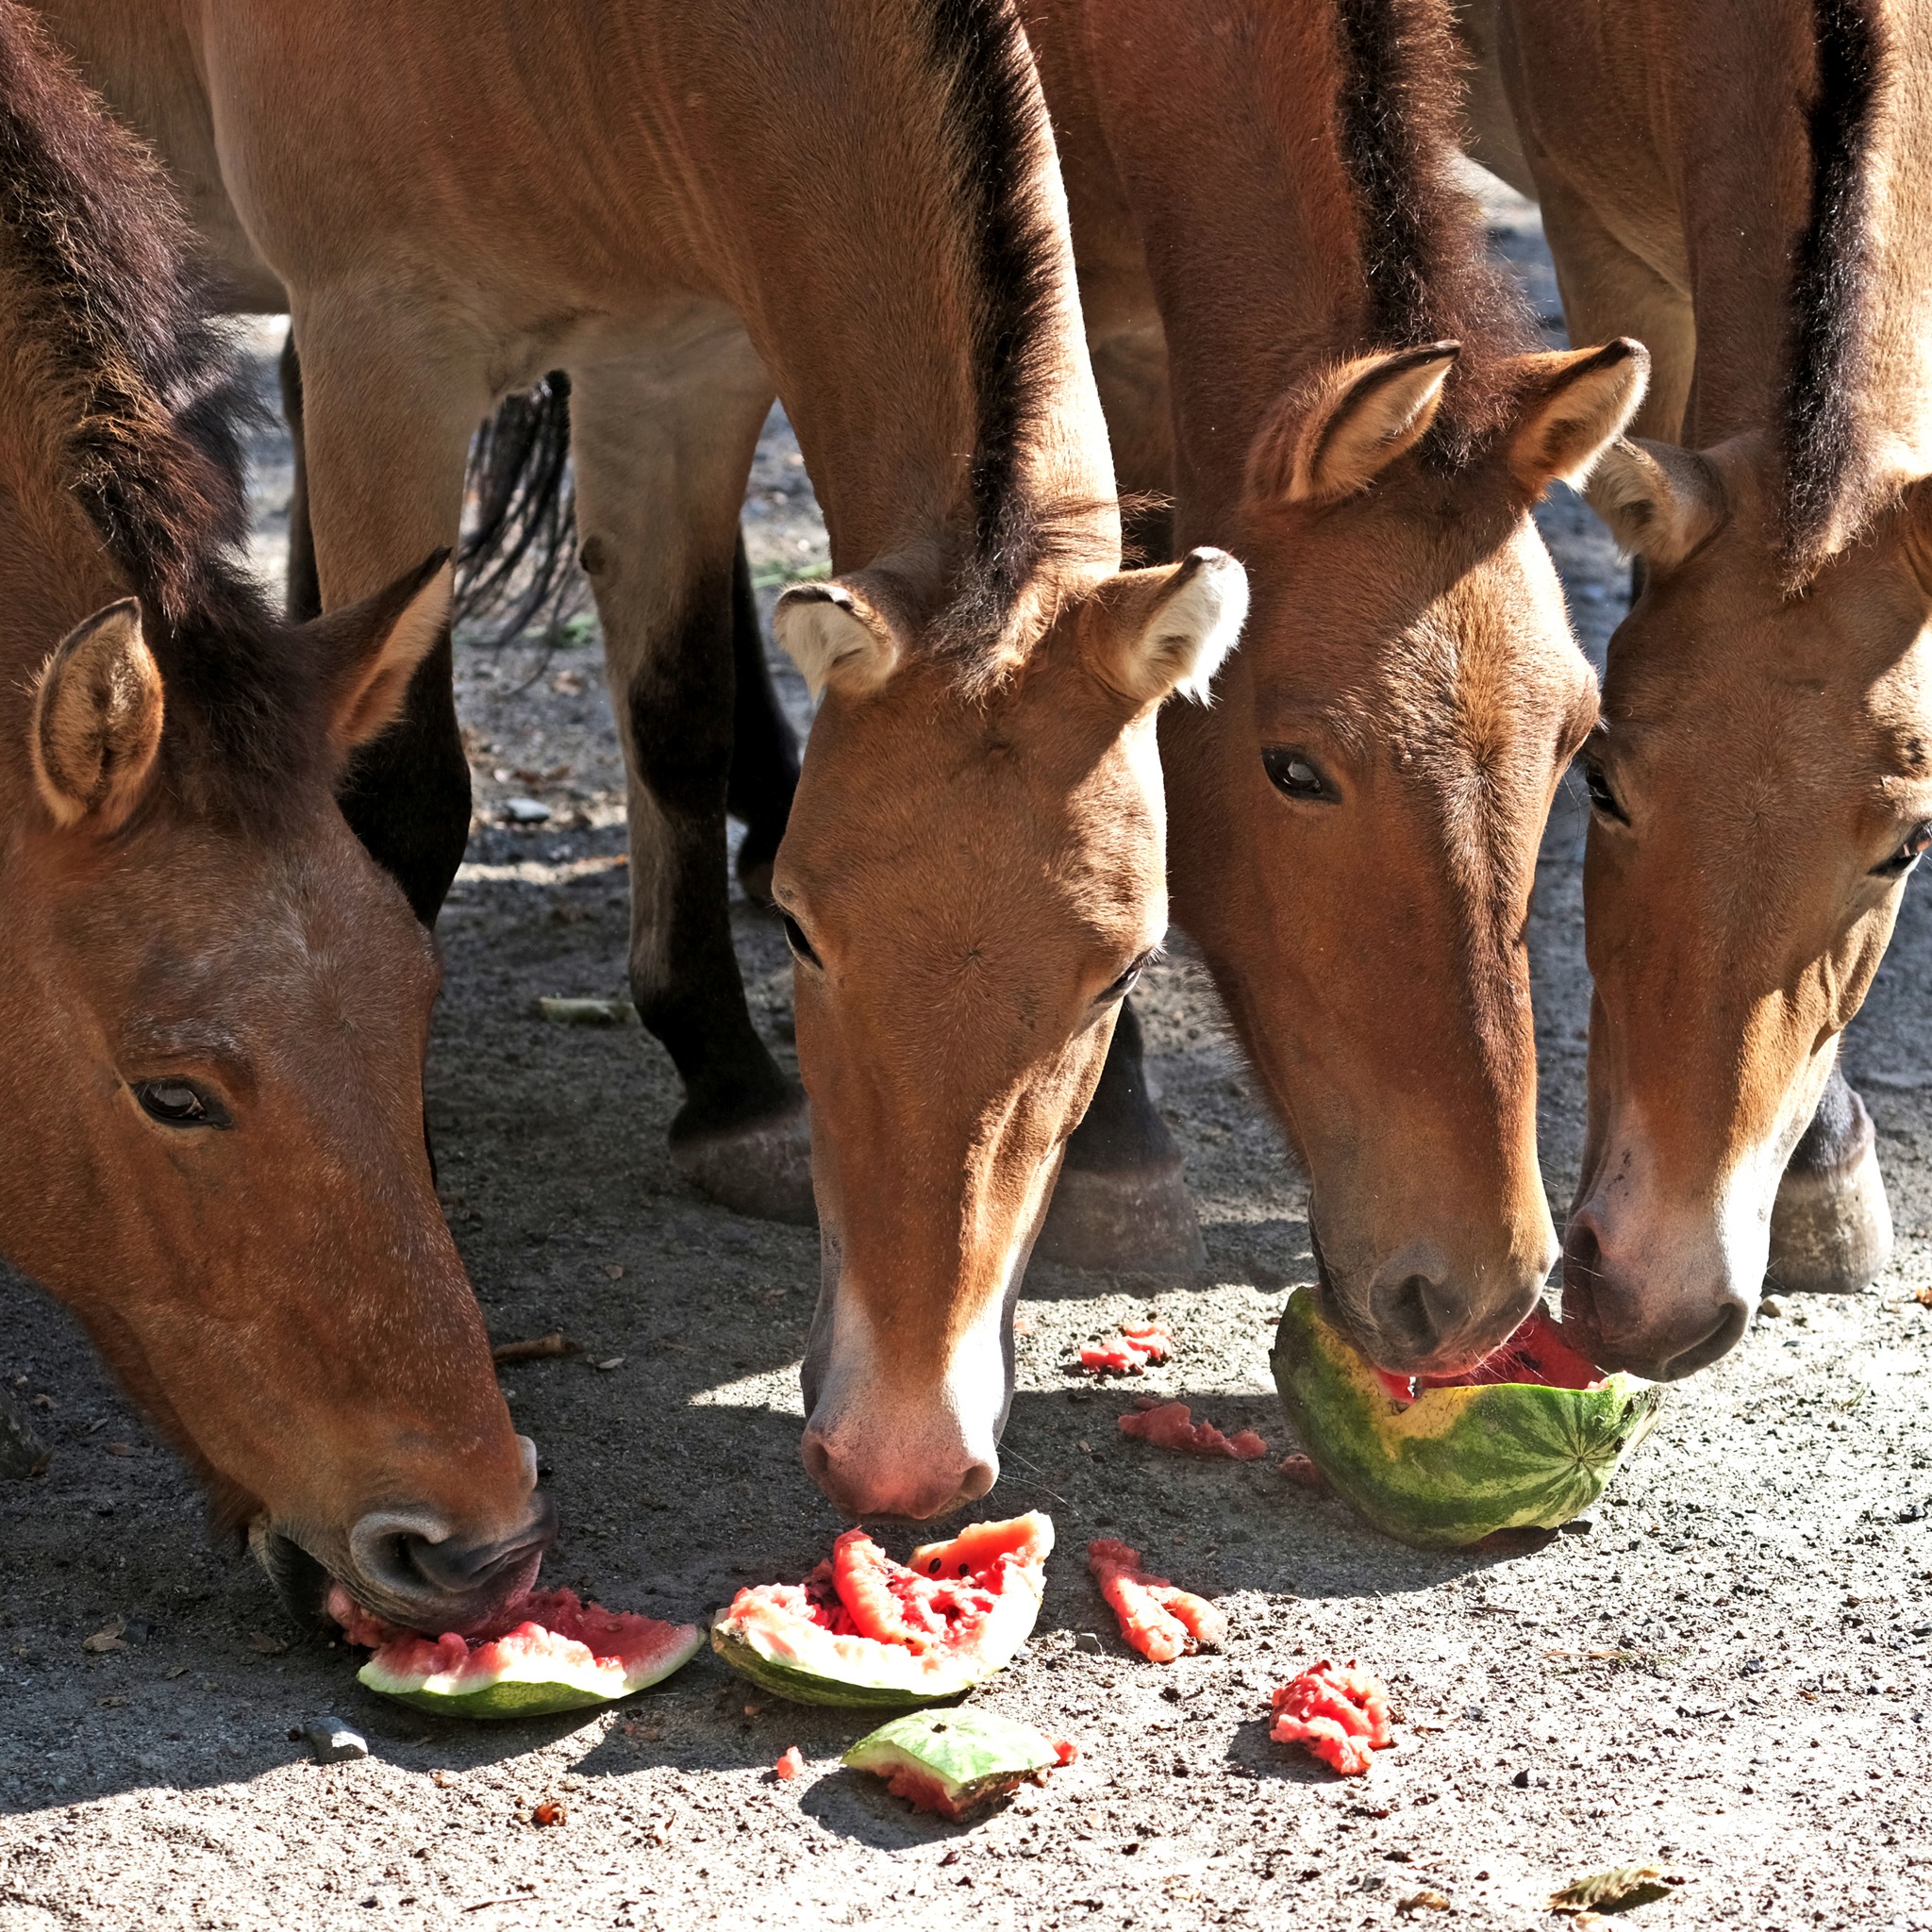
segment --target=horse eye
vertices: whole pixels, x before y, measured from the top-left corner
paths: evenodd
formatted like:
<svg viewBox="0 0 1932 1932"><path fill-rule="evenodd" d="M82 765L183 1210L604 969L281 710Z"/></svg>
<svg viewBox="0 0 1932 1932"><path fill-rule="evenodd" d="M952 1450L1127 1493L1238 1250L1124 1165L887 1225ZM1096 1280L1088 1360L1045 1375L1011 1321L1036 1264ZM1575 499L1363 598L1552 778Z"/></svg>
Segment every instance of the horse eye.
<svg viewBox="0 0 1932 1932"><path fill-rule="evenodd" d="M1585 783L1591 806L1597 812L1618 824L1628 824L1628 819L1608 782L1601 766L1592 761L1584 765Z"/></svg>
<svg viewBox="0 0 1932 1932"><path fill-rule="evenodd" d="M1889 879L1901 877L1911 869L1920 856L1932 846L1932 822L1922 822L1914 827L1894 852L1874 871L1874 875Z"/></svg>
<svg viewBox="0 0 1932 1932"><path fill-rule="evenodd" d="M795 958L813 967L822 967L822 962L798 922L791 914L780 908L780 916L788 944Z"/></svg>
<svg viewBox="0 0 1932 1932"><path fill-rule="evenodd" d="M1288 797L1311 801L1332 801L1335 795L1318 768L1304 752L1291 747L1266 747L1262 753L1264 766L1271 782Z"/></svg>
<svg viewBox="0 0 1932 1932"><path fill-rule="evenodd" d="M227 1127L233 1123L221 1102L192 1081L174 1078L139 1082L132 1088L137 1101L149 1117L166 1125Z"/></svg>
<svg viewBox="0 0 1932 1932"><path fill-rule="evenodd" d="M1125 997L1136 986L1147 966L1157 955L1151 950L1137 958L1100 995L1094 1004L1103 1006Z"/></svg>

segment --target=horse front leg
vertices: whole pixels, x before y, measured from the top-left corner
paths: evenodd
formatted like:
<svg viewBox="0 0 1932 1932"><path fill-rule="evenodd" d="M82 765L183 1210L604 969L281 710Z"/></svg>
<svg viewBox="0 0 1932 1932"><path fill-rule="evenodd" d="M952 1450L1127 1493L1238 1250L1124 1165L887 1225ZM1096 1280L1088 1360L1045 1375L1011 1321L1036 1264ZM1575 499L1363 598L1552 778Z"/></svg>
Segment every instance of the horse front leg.
<svg viewBox="0 0 1932 1932"><path fill-rule="evenodd" d="M1893 1241L1891 1216L1876 1156L1874 1127L1861 1099L1835 1064L1813 1118L1788 1162L1773 1208L1766 1290L1789 1292L1857 1292L1870 1285L1890 1262Z"/></svg>
<svg viewBox="0 0 1932 1932"><path fill-rule="evenodd" d="M804 1095L780 1070L751 1022L730 933L725 824L733 757L735 631L744 619L733 591L739 513L755 443L769 403L769 382L741 334L722 326L717 336L573 369L573 439L582 563L591 583L604 632L608 681L626 763L631 907L629 978L641 1021L672 1056L687 1096L670 1129L673 1166L704 1194L741 1212L806 1225L816 1220Z"/></svg>

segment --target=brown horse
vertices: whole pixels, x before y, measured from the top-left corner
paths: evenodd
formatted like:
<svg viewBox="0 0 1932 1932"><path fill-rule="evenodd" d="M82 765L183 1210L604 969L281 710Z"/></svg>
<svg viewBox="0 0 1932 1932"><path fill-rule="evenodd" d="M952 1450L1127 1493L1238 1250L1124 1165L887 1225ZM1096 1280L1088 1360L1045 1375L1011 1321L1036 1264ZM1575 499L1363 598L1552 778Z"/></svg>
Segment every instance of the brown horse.
<svg viewBox="0 0 1932 1932"><path fill-rule="evenodd" d="M1678 1376L1717 1358L1739 1338L1766 1277L1788 1287L1857 1287L1883 1266L1890 1237L1868 1116L1835 1070L1840 1031L1858 1008L1888 941L1906 876L1932 833L1932 671L1924 638L1932 605L1932 297L1924 272L1932 195L1932 48L1922 8L1875 0L1507 0L1492 29L1515 114L1574 332L1625 327L1650 344L1656 374L1634 439L1598 467L1591 499L1643 566L1643 592L1611 641L1602 726L1586 753L1594 814L1585 877L1589 953L1594 976L1589 1135L1566 1249L1567 1305L1606 1363Z"/></svg>
<svg viewBox="0 0 1932 1932"><path fill-rule="evenodd" d="M272 622L228 552L245 528L227 364L183 264L186 235L159 171L87 92L13 0L0 0L0 1023L15 1091L0 1198L0 1244L9 1260L73 1307L132 1394L208 1485L219 1523L248 1525L285 1587L330 1571L379 1614L432 1629L474 1627L530 1581L551 1531L530 1445L512 1432L475 1303L441 1215L423 1144L421 1067L439 969L404 897L355 841L332 795L343 759L384 729L443 622L449 574L435 558L373 597L293 633Z"/></svg>
<svg viewBox="0 0 1932 1932"><path fill-rule="evenodd" d="M1529 510L1553 477L1582 475L1641 395L1645 358L1629 341L1564 355L1526 354L1513 301L1484 258L1481 224L1449 180L1456 151L1448 21L1437 0L1236 0L1203 11L1151 0L1029 0L1029 21L1066 169L1085 316L1124 484L1174 492L1173 532L1150 526L1147 541L1224 543L1249 565L1255 606L1211 709L1162 719L1174 915L1202 947L1275 1116L1310 1175L1310 1227L1327 1282L1366 1345L1391 1368L1460 1367L1521 1320L1557 1256L1536 1154L1534 1045L1523 934L1539 841L1557 783L1595 716L1595 691ZM1064 1182L1157 1186L1165 1133L1145 1103L1110 1108L1114 1146L1075 1136Z"/></svg>
<svg viewBox="0 0 1932 1932"><path fill-rule="evenodd" d="M291 308L301 358L306 483L322 596L337 606L455 533L470 431L492 402L554 366L571 376L581 556L597 595L630 775L633 992L688 1085L675 1146L684 1168L727 1200L784 1206L783 1159L801 1115L747 1018L725 919L724 866L734 536L752 449L774 391L785 400L827 517L838 577L784 600L780 636L824 696L775 879L799 962L798 1030L827 1265L808 1373L807 1461L849 1507L927 1515L991 1485L1010 1376L1006 1318L1061 1149L1098 1076L1121 995L1166 923L1162 806L1153 713L1172 690L1202 691L1240 626L1242 573L1218 553L1124 576L1104 424L1079 327L1058 165L1023 34L1004 0L778 0L757 10L665 0L588 13L515 0L482 16L455 0L346 0L326 8L64 0L45 14L110 97L128 105L178 175L236 300ZM443 646L424 665L404 723L358 764L346 800L352 822L431 917L461 854L469 809Z"/></svg>

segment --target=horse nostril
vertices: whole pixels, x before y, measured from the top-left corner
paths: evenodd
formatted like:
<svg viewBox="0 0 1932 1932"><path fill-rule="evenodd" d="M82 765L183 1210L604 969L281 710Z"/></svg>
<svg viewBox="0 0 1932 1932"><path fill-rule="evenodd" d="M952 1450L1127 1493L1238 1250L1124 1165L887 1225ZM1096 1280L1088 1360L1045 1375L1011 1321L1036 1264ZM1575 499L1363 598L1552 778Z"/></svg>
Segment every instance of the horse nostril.
<svg viewBox="0 0 1932 1932"><path fill-rule="evenodd" d="M1446 1288L1438 1274L1416 1269L1413 1251L1384 1265L1371 1284L1369 1294L1370 1318L1387 1349L1419 1361L1432 1355L1457 1324L1452 1310L1445 1307Z"/></svg>
<svg viewBox="0 0 1932 1932"><path fill-rule="evenodd" d="M1715 1324L1694 1345L1671 1357L1661 1364L1657 1379L1667 1381L1682 1379L1715 1362L1729 1351L1742 1336L1748 1318L1748 1311L1741 1303L1730 1302L1724 1305Z"/></svg>
<svg viewBox="0 0 1932 1932"><path fill-rule="evenodd" d="M479 1621L528 1587L556 1532L555 1508L549 1497L540 1492L530 1496L524 1524L505 1537L471 1541L458 1540L441 1517L423 1512L378 1512L360 1519L349 1535L350 1552L360 1579L379 1608L385 1600L398 1607L413 1605L439 1617L461 1616L467 1621Z"/></svg>
<svg viewBox="0 0 1932 1932"><path fill-rule="evenodd" d="M968 1469L960 1486L960 1500L967 1502L975 1501L989 1492L995 1484L998 1474L997 1463L975 1461Z"/></svg>

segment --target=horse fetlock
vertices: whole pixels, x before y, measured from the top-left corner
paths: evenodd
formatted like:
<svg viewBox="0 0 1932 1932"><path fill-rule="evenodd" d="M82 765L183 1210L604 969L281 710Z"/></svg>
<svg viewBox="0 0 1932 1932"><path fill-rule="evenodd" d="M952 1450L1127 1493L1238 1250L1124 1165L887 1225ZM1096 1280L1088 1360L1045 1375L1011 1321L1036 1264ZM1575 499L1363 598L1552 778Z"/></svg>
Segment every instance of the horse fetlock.
<svg viewBox="0 0 1932 1932"><path fill-rule="evenodd" d="M1183 1159L1178 1152L1129 1168L1100 1169L1068 1166L1063 1169L1033 1251L1035 1258L1062 1266L1103 1272L1191 1275L1206 1266L1207 1255L1195 1209L1185 1184Z"/></svg>
<svg viewBox="0 0 1932 1932"><path fill-rule="evenodd" d="M802 1226L815 1225L817 1215L812 1185L809 1113L804 1095L789 1088L779 1104L734 1120L721 1121L708 1112L698 1121L688 1121L695 1103L688 1103L672 1124L670 1149L673 1167L682 1179L717 1204L741 1214Z"/></svg>
<svg viewBox="0 0 1932 1932"><path fill-rule="evenodd" d="M1847 1160L1822 1167L1792 1163L1783 1174L1773 1210L1766 1287L1786 1292L1846 1293L1861 1291L1886 1269L1894 1244L1891 1216L1868 1119Z"/></svg>

